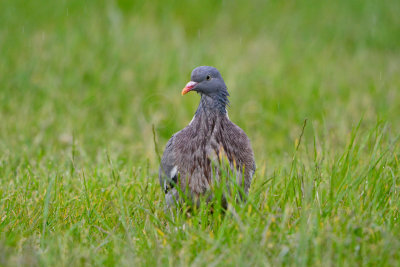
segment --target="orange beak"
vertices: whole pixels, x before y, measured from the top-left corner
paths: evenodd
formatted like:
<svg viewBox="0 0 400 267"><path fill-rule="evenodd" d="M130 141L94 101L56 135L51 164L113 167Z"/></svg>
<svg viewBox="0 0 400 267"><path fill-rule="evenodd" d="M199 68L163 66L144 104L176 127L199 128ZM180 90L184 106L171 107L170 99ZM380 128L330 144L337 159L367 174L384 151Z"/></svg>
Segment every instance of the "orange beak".
<svg viewBox="0 0 400 267"><path fill-rule="evenodd" d="M186 85L183 89L181 93L182 93L182 96L191 91L198 83L196 82L191 81L186 84Z"/></svg>

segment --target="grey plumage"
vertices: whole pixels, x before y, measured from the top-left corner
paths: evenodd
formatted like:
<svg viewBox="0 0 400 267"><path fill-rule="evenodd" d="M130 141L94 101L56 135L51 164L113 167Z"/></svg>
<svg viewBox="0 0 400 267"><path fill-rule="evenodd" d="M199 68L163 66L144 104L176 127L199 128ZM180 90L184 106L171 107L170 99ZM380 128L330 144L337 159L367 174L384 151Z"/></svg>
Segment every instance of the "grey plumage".
<svg viewBox="0 0 400 267"><path fill-rule="evenodd" d="M177 185L184 192L187 188L193 198L205 194L211 187L220 174L214 166L221 163L221 156L228 158L231 171L236 173L236 182L243 187L245 193L247 194L256 168L253 153L249 139L243 130L229 120L226 109L229 102L228 98L229 94L225 84L218 70L212 67L202 66L193 70L191 80L183 90L182 94L192 91L198 92L201 96L200 103L193 119L188 126L173 135L167 144L162 158L159 173L160 184L166 195L166 201L168 206L172 205L178 198Z"/></svg>

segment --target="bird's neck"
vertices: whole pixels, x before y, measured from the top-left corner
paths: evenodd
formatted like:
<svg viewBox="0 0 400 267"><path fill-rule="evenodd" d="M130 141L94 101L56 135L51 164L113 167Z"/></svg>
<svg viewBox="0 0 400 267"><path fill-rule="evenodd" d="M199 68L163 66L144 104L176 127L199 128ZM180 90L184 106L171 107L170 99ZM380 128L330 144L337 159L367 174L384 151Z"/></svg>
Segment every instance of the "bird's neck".
<svg viewBox="0 0 400 267"><path fill-rule="evenodd" d="M226 109L229 104L228 95L229 95L226 91L226 94L220 94L212 96L210 96L203 94L201 96L200 102L196 112L196 115L217 116L221 115L226 117L227 111Z"/></svg>
<svg viewBox="0 0 400 267"><path fill-rule="evenodd" d="M192 120L189 124L190 126L195 128L197 138L200 140L208 140L213 133L215 129L219 129L218 125L223 124L227 119L229 120L226 108L228 104L228 100L220 101L217 99L203 94L196 112Z"/></svg>

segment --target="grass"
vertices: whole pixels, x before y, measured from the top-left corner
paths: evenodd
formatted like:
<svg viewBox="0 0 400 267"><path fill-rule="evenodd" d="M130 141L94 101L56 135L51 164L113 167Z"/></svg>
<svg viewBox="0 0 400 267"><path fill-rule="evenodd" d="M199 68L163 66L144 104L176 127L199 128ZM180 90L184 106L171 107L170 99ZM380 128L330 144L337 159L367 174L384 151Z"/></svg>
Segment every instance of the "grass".
<svg viewBox="0 0 400 267"><path fill-rule="evenodd" d="M0 266L156 265L313 266L398 266L400 261L399 193L400 57L400 4L396 1L265 1L230 2L226 1L149 2L141 1L6 1L0 3ZM155 152L152 130L154 124L160 151L170 136L190 122L198 102L197 94L180 97L180 89L188 82L191 70L198 65L213 65L221 71L231 95L230 118L247 132L254 147L258 168L246 204L231 202L225 217L217 212L210 216L205 206L192 213L165 213L163 195L157 180L158 158Z"/></svg>

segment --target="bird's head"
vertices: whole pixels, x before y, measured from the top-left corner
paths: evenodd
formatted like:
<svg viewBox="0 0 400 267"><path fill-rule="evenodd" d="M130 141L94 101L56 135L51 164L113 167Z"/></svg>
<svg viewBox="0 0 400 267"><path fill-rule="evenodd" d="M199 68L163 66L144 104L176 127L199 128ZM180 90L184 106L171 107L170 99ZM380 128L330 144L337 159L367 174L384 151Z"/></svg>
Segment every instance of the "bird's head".
<svg viewBox="0 0 400 267"><path fill-rule="evenodd" d="M229 95L227 91L227 88L223 79L221 75L217 69L213 67L207 66L201 66L194 69L191 74L191 81L184 87L182 91L182 96L191 91L195 91L202 94L212 97L225 96Z"/></svg>

